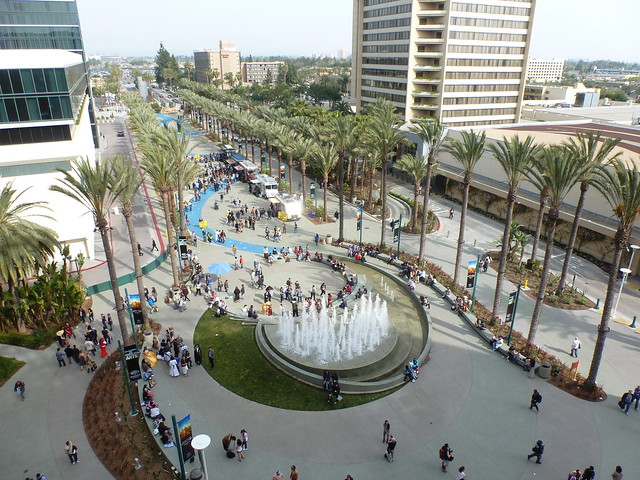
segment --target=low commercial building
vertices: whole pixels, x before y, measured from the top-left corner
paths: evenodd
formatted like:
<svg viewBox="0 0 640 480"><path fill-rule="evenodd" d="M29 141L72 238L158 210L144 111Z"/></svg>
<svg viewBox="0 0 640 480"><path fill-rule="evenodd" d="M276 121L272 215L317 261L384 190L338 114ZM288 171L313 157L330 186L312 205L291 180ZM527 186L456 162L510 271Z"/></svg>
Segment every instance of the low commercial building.
<svg viewBox="0 0 640 480"><path fill-rule="evenodd" d="M523 103L526 105L546 105L551 106L555 105L585 107L590 107L597 106L600 98L600 89L596 88L588 88L578 81L573 87L569 86L526 85L524 95Z"/></svg>
<svg viewBox="0 0 640 480"><path fill-rule="evenodd" d="M527 78L529 82L538 82L542 83L560 81L563 75L565 60L563 59L538 59L530 57L528 58L527 73Z"/></svg>
<svg viewBox="0 0 640 480"><path fill-rule="evenodd" d="M275 84L279 76L281 69L285 63L281 61L274 61L270 62L242 62L242 71L243 83L253 84L254 83L264 83L268 81L272 84Z"/></svg>

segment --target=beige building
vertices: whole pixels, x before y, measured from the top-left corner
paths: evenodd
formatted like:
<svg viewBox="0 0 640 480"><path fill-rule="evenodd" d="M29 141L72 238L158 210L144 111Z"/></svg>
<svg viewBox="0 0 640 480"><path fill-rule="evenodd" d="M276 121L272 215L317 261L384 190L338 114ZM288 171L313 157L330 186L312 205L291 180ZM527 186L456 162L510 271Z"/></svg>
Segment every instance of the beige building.
<svg viewBox="0 0 640 480"><path fill-rule="evenodd" d="M544 83L560 81L563 75L565 60L563 59L544 59L528 58L527 77L528 81Z"/></svg>
<svg viewBox="0 0 640 480"><path fill-rule="evenodd" d="M397 106L406 121L414 121L422 117L435 117L452 126L466 126L516 123L520 116L535 4L536 0L456 0L354 0L352 72L352 92L358 109L380 97L385 98Z"/></svg>
<svg viewBox="0 0 640 480"><path fill-rule="evenodd" d="M229 88L229 85L224 80L227 73L231 72L237 79L241 71L240 52L236 50L233 42L229 41L220 41L219 51L215 51L207 49L200 51L194 51L194 61L196 77L196 81L202 83L208 83L212 80L219 79L223 81L222 88ZM211 73L217 71L217 75L211 76Z"/></svg>
<svg viewBox="0 0 640 480"><path fill-rule="evenodd" d="M270 62L242 62L242 73L243 83L264 83L267 79L271 78L271 84L275 84L277 80L284 62L280 61L274 61Z"/></svg>

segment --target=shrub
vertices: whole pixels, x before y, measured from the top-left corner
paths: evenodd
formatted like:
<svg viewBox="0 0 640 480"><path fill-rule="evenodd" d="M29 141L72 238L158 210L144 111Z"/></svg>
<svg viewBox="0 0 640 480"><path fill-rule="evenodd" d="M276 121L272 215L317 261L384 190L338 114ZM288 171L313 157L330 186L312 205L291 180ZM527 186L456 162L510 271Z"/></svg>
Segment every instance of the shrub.
<svg viewBox="0 0 640 480"><path fill-rule="evenodd" d="M36 330L31 335L14 332L4 332L0 333L0 343L5 344L18 346L33 349L37 349L41 347L50 345L55 339L55 334L59 327L55 327L50 330Z"/></svg>

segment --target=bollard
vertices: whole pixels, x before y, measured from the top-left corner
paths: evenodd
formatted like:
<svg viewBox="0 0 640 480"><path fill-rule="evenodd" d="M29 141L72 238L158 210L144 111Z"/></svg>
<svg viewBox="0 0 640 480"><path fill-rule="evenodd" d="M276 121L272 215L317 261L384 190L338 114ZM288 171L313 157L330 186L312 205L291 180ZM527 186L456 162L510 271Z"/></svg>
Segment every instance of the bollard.
<svg viewBox="0 0 640 480"><path fill-rule="evenodd" d="M477 241L477 239L474 239L474 245L472 246L476 247Z"/></svg>
<svg viewBox="0 0 640 480"><path fill-rule="evenodd" d="M599 310L600 306L600 300L598 297L596 304L594 308L595 310Z"/></svg>
<svg viewBox="0 0 640 480"><path fill-rule="evenodd" d="M449 238L450 231L447 231L446 239L447 238Z"/></svg>
<svg viewBox="0 0 640 480"><path fill-rule="evenodd" d="M523 285L523 289L527 289L528 287L528 279L525 279Z"/></svg>
<svg viewBox="0 0 640 480"><path fill-rule="evenodd" d="M631 323L630 328L634 328L633 329L637 328L636 324L637 320L637 316L634 316L633 318L632 325Z"/></svg>

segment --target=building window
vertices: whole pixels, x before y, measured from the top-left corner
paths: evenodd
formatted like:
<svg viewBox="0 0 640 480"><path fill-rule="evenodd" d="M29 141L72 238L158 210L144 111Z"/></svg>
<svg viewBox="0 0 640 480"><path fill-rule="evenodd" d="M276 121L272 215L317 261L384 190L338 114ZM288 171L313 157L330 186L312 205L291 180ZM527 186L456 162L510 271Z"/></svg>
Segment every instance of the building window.
<svg viewBox="0 0 640 480"><path fill-rule="evenodd" d="M0 129L0 145L10 145L66 141L71 140L71 135L69 125L58 125L56 126L33 127L27 128L20 128ZM6 171L0 170L2 176L18 176L6 174ZM35 173L48 173L46 172L32 172Z"/></svg>

